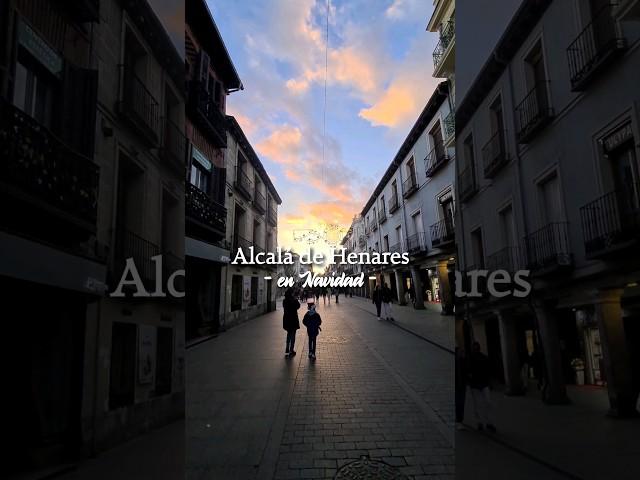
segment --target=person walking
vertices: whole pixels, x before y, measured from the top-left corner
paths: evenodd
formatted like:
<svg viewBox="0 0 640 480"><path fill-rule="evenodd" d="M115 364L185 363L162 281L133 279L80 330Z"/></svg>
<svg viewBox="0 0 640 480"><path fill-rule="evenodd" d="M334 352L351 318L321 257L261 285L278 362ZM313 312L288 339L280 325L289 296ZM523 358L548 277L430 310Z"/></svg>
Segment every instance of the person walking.
<svg viewBox="0 0 640 480"><path fill-rule="evenodd" d="M472 398L478 430L483 431L486 425L486 429L495 434L496 430L493 421L491 396L490 391L490 365L488 357L481 351L480 345L477 341L472 344L472 352L469 358L467 374L468 376L468 382Z"/></svg>
<svg viewBox="0 0 640 480"><path fill-rule="evenodd" d="M323 304L326 305L327 298L327 292L326 288L323 288L322 290Z"/></svg>
<svg viewBox="0 0 640 480"><path fill-rule="evenodd" d="M384 283L382 289L382 306L383 310L384 318L389 321L393 321L392 313L391 309L392 293L390 289L386 283Z"/></svg>
<svg viewBox="0 0 640 480"><path fill-rule="evenodd" d="M309 304L308 310L303 319L303 323L306 327L309 340L309 358L315 360L316 358L316 340L318 335L321 330L320 326L322 322L320 315L316 312L316 308L315 304Z"/></svg>
<svg viewBox="0 0 640 480"><path fill-rule="evenodd" d="M285 293L285 297L283 301L283 329L287 332L286 343L285 357L293 357L296 353L294 349L296 332L300 327L298 315L298 310L300 307L300 303L296 298L293 289L288 289Z"/></svg>
<svg viewBox="0 0 640 480"><path fill-rule="evenodd" d="M328 288L327 294L328 298L328 303L330 306L331 300L332 291L331 288Z"/></svg>
<svg viewBox="0 0 640 480"><path fill-rule="evenodd" d="M372 297L373 302L376 306L377 316L378 320L381 320L382 296L382 290L380 284L376 284Z"/></svg>
<svg viewBox="0 0 640 480"><path fill-rule="evenodd" d="M340 289L338 288L336 288L335 297L335 303L338 304L339 302Z"/></svg>

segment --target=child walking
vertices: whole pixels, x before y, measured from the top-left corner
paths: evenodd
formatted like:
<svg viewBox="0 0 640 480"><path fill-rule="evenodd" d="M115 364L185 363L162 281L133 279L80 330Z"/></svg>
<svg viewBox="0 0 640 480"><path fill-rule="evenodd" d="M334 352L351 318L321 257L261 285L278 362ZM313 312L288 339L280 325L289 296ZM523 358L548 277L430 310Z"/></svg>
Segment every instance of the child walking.
<svg viewBox="0 0 640 480"><path fill-rule="evenodd" d="M303 319L303 325L306 326L309 339L309 358L315 360L316 356L316 338L321 330L320 326L322 322L320 315L316 311L315 303L314 305L313 303L309 305L308 310Z"/></svg>

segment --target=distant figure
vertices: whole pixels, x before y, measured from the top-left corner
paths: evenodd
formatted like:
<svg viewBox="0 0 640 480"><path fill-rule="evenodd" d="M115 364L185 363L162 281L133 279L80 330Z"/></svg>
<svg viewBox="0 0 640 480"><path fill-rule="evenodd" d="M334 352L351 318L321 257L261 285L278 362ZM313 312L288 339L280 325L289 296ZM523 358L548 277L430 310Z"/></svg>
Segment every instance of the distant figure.
<svg viewBox="0 0 640 480"><path fill-rule="evenodd" d="M332 291L331 288L328 288L327 294L328 298L328 303L330 306L331 300Z"/></svg>
<svg viewBox="0 0 640 480"><path fill-rule="evenodd" d="M485 426L491 432L497 432L492 419L492 406L490 390L490 364L487 356L481 352L481 348L479 342L474 342L472 348L472 352L470 356L467 368L468 382L473 401L478 430L483 430Z"/></svg>
<svg viewBox="0 0 640 480"><path fill-rule="evenodd" d="M385 319L389 321L393 321L392 313L391 309L392 293L390 289L386 283L384 283L382 289L382 303L383 311Z"/></svg>
<svg viewBox="0 0 640 480"><path fill-rule="evenodd" d="M339 289L336 289L335 296L335 303L337 304L339 303L339 299L340 291Z"/></svg>
<svg viewBox="0 0 640 480"><path fill-rule="evenodd" d="M373 292L372 299L373 302L376 306L377 316L378 320L381 320L382 296L383 297L381 285L377 283Z"/></svg>
<svg viewBox="0 0 640 480"><path fill-rule="evenodd" d="M310 304L308 310L303 319L303 325L306 326L309 339L309 358L315 360L316 356L316 339L318 335L321 330L320 326L322 322L320 315L316 312L316 308L314 304Z"/></svg>
<svg viewBox="0 0 640 480"><path fill-rule="evenodd" d="M287 332L286 343L285 357L293 357L296 353L294 349L295 343L296 330L300 328L299 320L297 311L300 307L300 303L295 297L293 289L288 289L285 293L285 297L283 301L283 329Z"/></svg>
<svg viewBox="0 0 640 480"><path fill-rule="evenodd" d="M327 292L326 288L323 288L322 291L323 300L323 304L326 305L327 298Z"/></svg>

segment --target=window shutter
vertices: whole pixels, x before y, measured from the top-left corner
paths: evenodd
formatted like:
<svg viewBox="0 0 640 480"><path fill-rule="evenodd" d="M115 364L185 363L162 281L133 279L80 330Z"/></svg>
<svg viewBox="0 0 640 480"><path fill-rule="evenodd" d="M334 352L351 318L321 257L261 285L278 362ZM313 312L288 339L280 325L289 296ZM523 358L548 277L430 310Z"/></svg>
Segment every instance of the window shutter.
<svg viewBox="0 0 640 480"><path fill-rule="evenodd" d="M200 50L199 69L199 78L203 86L207 85L208 78L208 74L210 59L207 53L202 49Z"/></svg>

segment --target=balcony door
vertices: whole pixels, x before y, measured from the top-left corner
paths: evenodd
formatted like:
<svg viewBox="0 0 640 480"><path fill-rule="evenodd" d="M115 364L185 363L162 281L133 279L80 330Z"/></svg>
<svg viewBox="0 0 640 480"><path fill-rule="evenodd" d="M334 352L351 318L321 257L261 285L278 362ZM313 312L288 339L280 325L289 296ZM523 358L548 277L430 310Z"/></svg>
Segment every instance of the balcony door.
<svg viewBox="0 0 640 480"><path fill-rule="evenodd" d="M628 142L616 150L609 155L612 170L614 183L616 191L621 193L624 201L622 208L626 208L632 211L638 211L640 203L640 198L639 185L640 179L638 162L633 142Z"/></svg>
<svg viewBox="0 0 640 480"><path fill-rule="evenodd" d="M615 23L611 15L611 0L589 0L589 11L593 28L592 32L595 50L594 53L598 52L610 42L616 38Z"/></svg>
<svg viewBox="0 0 640 480"><path fill-rule="evenodd" d="M492 138L497 134L499 143L495 144L495 148L492 149L494 158L500 154L504 153L505 138L504 135L504 119L501 96L500 96L494 100L490 107L490 121Z"/></svg>
<svg viewBox="0 0 640 480"><path fill-rule="evenodd" d="M444 142L443 138L441 125L439 121L438 120L429 133L429 134L435 154L436 160L442 159L445 155Z"/></svg>
<svg viewBox="0 0 640 480"><path fill-rule="evenodd" d="M541 227L554 223L563 222L564 218L563 206L561 198L559 180L555 173L538 184L539 194L539 203L541 223Z"/></svg>
<svg viewBox="0 0 640 480"><path fill-rule="evenodd" d="M421 212L418 212L412 216L413 227L415 234L415 243L414 247L424 247L423 243L423 239L424 235L423 234L424 230L423 225L422 216Z"/></svg>
<svg viewBox="0 0 640 480"><path fill-rule="evenodd" d="M400 247L400 251L404 251L404 243L402 231L402 227L398 226L395 230L396 237L397 243L398 243Z"/></svg>

